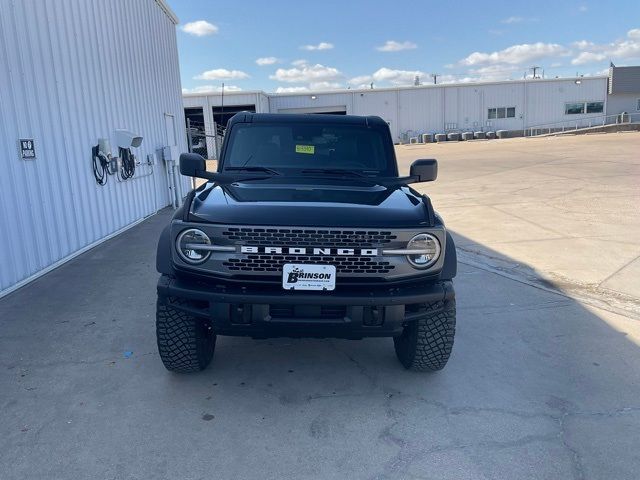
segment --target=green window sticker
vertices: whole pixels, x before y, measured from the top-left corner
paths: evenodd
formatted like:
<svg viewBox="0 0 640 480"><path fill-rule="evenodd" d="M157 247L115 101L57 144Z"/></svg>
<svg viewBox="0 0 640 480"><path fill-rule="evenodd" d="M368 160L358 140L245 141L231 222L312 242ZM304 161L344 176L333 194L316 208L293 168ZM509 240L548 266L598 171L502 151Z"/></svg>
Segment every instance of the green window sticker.
<svg viewBox="0 0 640 480"><path fill-rule="evenodd" d="M295 149L296 153L307 154L311 154L312 156L315 152L315 146L311 145L296 145Z"/></svg>

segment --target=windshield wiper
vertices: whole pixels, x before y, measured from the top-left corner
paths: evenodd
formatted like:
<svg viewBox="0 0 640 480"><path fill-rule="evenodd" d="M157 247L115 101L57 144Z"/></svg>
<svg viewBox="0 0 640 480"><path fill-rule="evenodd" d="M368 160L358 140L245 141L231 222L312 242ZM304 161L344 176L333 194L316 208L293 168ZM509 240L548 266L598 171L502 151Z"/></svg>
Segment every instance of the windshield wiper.
<svg viewBox="0 0 640 480"><path fill-rule="evenodd" d="M224 168L224 172L231 171L238 171L255 172L259 172L268 173L272 175L281 175L278 171L265 167L259 166L242 166L238 167L228 167Z"/></svg>
<svg viewBox="0 0 640 480"><path fill-rule="evenodd" d="M316 169L305 169L300 172L303 173L315 173L333 175L344 175L362 177L369 177L360 172L352 170L340 169L324 169L318 168ZM371 171L372 175L373 174L378 172Z"/></svg>

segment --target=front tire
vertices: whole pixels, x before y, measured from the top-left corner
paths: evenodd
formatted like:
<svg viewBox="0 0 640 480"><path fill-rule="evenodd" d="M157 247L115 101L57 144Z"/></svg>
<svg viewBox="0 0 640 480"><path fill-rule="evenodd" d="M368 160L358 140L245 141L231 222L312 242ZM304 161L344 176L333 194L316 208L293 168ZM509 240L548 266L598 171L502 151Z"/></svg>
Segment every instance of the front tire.
<svg viewBox="0 0 640 480"><path fill-rule="evenodd" d="M167 370L180 373L198 372L203 370L210 364L215 348L216 336L207 320L197 318L160 301L160 298L157 303L156 318L156 330L158 350L161 359ZM169 301L174 303L181 301L170 297Z"/></svg>
<svg viewBox="0 0 640 480"><path fill-rule="evenodd" d="M435 302L418 306L418 312L422 314L418 319L412 321L404 327L403 333L399 336L394 338L394 344L397 357L404 367L416 371L435 371L443 369L450 356L454 341L456 321L456 315L455 300L449 300L442 302Z"/></svg>

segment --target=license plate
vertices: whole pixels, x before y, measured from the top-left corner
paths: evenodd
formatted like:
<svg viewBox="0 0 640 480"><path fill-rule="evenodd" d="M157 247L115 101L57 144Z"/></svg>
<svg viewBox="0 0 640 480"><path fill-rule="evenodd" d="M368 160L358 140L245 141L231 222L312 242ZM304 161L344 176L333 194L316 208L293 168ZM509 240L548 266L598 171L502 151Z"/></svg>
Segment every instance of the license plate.
<svg viewBox="0 0 640 480"><path fill-rule="evenodd" d="M283 271L282 285L285 290L321 290L331 291L335 289L336 267L332 265L294 264L284 264Z"/></svg>

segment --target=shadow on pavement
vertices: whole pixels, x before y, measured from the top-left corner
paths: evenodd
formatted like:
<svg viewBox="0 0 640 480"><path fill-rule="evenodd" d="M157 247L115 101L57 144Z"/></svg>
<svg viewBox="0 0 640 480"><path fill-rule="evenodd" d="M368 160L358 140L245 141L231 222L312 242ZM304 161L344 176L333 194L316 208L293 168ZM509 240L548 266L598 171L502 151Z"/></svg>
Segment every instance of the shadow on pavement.
<svg viewBox="0 0 640 480"><path fill-rule="evenodd" d="M458 329L453 356L444 371L434 374L407 373L396 360L390 338L359 341L219 338L213 365L202 374L179 376L165 371L157 355L154 333L155 289L155 242L170 213L165 211L0 301L0 426L0 461L4 478L382 478L495 479L636 478L640 463L640 355L637 322L607 311L585 307L577 301L462 263L456 283L458 302Z"/></svg>

